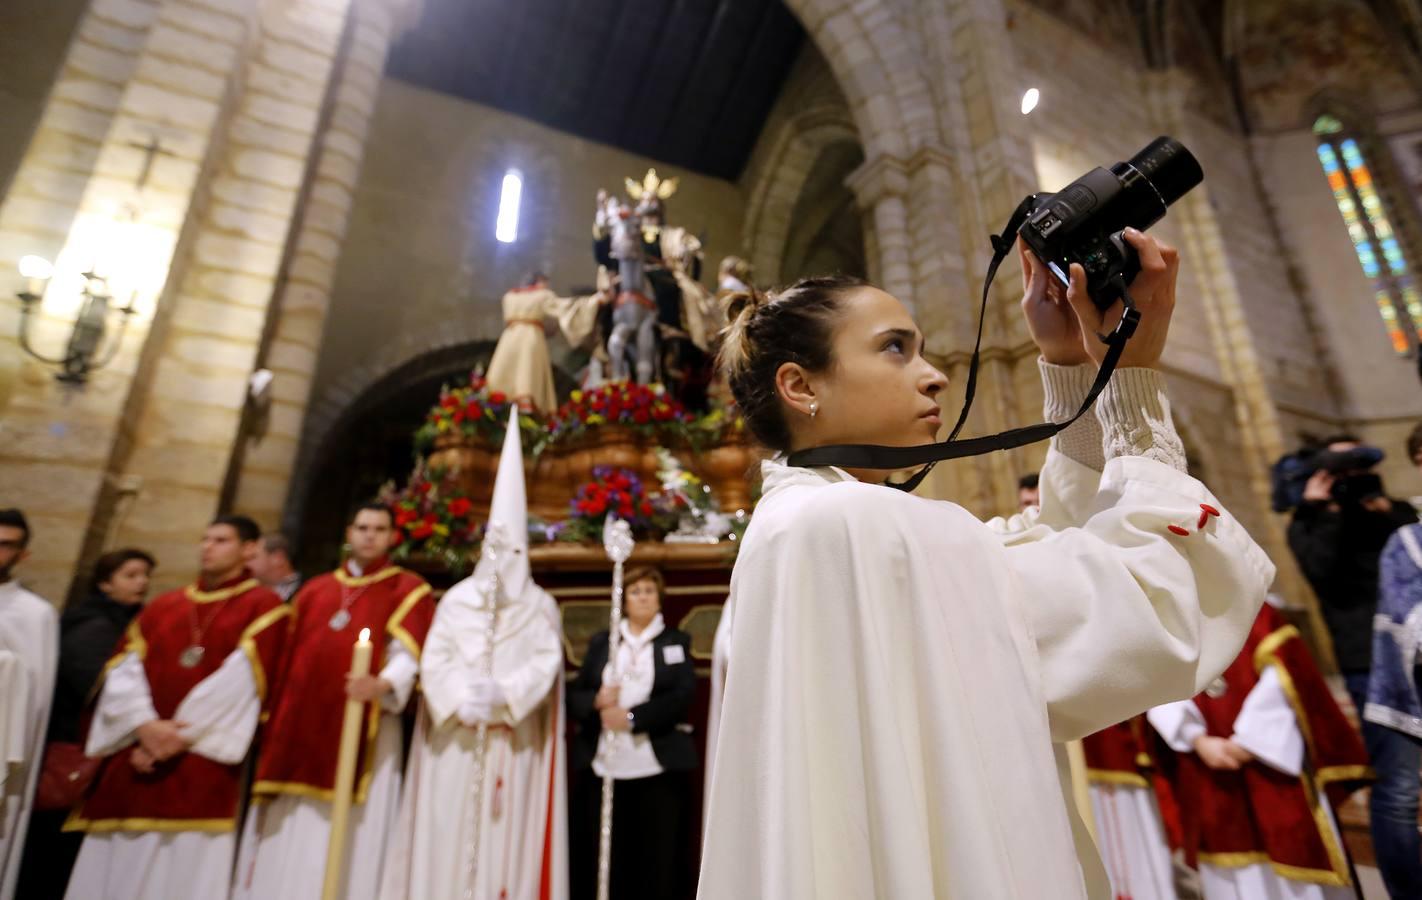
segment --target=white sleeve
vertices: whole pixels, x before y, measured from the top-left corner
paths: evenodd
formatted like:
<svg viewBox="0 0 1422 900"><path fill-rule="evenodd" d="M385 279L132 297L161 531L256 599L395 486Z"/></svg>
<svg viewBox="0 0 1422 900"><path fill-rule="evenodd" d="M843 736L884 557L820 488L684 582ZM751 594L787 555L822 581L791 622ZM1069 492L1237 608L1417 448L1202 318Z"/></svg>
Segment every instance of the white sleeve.
<svg viewBox="0 0 1422 900"><path fill-rule="evenodd" d="M452 588L437 608L434 619L423 646L419 666L419 673L425 703L435 727L442 726L454 716L466 696L469 674L458 644L458 633L455 604L460 603Z"/></svg>
<svg viewBox="0 0 1422 900"><path fill-rule="evenodd" d="M6 795L18 792L19 788L11 789L14 784L21 784L33 751L32 731L34 680L28 669L14 652L0 651L0 710L0 814L3 814L3 806ZM19 776L12 783L11 776Z"/></svg>
<svg viewBox="0 0 1422 900"><path fill-rule="evenodd" d="M220 763L239 764L247 754L259 720L262 705L248 655L240 648L228 654L218 669L198 683L183 699L174 713L174 721L185 723L179 734L191 744L190 751Z"/></svg>
<svg viewBox="0 0 1422 900"><path fill-rule="evenodd" d="M1157 706L1147 712L1147 719L1170 748L1178 753L1194 753L1194 741L1207 733L1202 714L1193 700L1183 700Z"/></svg>
<svg viewBox="0 0 1422 900"><path fill-rule="evenodd" d="M561 642L552 624L539 620L545 626L539 630L522 664L514 671L495 677L502 692L504 705L495 712L508 724L515 726L534 710L548 695L555 683L563 662L563 650Z"/></svg>
<svg viewBox="0 0 1422 900"><path fill-rule="evenodd" d="M158 719L143 664L136 654L129 652L106 676L91 725L85 749L86 754L94 757L110 755L136 742L134 731L140 725Z"/></svg>
<svg viewBox="0 0 1422 900"><path fill-rule="evenodd" d="M1035 639L1054 740L1074 740L1162 703L1195 696L1236 658L1274 576L1274 567L1244 529L1197 480L1150 459L1132 456L1111 459L1106 465L1088 518L1081 527L1056 530L1042 525L1003 539L1018 586L1012 597L1020 605ZM1222 513L1196 525L1204 506Z"/></svg>
<svg viewBox="0 0 1422 900"><path fill-rule="evenodd" d="M419 664L401 642L393 639L387 642L385 662L378 677L392 685L393 690L381 698L382 711L399 714L406 706L412 693L419 670Z"/></svg>
<svg viewBox="0 0 1422 900"><path fill-rule="evenodd" d="M1284 692L1275 666L1271 665L1266 668L1246 699L1235 721L1233 740L1251 753L1261 762L1287 775L1295 777L1301 775L1305 748L1303 737L1294 711Z"/></svg>

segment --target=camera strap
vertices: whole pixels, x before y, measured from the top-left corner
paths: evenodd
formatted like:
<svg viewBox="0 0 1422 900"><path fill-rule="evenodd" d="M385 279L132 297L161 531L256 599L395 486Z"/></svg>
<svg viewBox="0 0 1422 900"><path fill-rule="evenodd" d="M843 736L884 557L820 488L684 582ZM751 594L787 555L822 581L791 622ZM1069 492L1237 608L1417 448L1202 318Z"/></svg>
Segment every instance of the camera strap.
<svg viewBox="0 0 1422 900"><path fill-rule="evenodd" d="M990 296L990 288L1000 266L1012 250L1019 231L1033 207L1030 196L1018 205L1001 234L989 236L994 253L985 275L976 341L967 376L964 404L954 427L945 441L908 447L894 447L864 444L851 444L816 447L792 453L787 460L789 465L800 467L834 466L844 468L895 470L923 467L906 481L886 484L905 491L914 491L938 462L1015 448L1048 439L1064 430L1089 411L1110 380L1128 341L1135 332L1140 320L1140 314L1119 275L1112 284L1120 293L1124 309L1121 321L1110 335L1097 335L1108 347L1094 382L1080 408L1069 420L1059 423L1043 423L1014 429L987 436L959 440L958 435L967 420L975 395L986 312Z"/></svg>

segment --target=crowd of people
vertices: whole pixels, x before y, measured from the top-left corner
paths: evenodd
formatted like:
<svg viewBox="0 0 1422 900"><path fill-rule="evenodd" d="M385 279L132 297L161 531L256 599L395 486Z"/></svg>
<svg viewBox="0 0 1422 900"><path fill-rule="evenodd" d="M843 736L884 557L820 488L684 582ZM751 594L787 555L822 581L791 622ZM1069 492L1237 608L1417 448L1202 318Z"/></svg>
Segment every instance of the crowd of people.
<svg viewBox="0 0 1422 900"><path fill-rule="evenodd" d="M1173 309L1178 256L1168 245L1128 229L1142 272L1130 286L1141 320L1090 416L1078 416L1121 311L1097 307L1076 264L1065 287L1024 250L1024 314L1039 351L1047 420L1061 424L1039 477L1022 480L1017 513L985 524L958 507L894 489L875 468L793 465L804 448L909 446L936 440L946 379L923 355L923 336L896 298L850 278L807 279L771 296L750 289L729 296L720 365L752 436L776 455L762 464L764 492L742 541L716 641L698 896L714 900L754 897L1172 897L1182 890L1175 854L1194 872L1185 888L1209 898L1334 900L1357 888L1335 811L1348 794L1377 775L1372 820L1379 865L1394 897L1416 897L1418 761L1422 714L1414 673L1422 622L1422 530L1408 504L1388 499L1374 470L1381 453L1344 434L1281 465L1280 492L1294 511L1289 543L1318 595L1363 734L1352 726L1294 624L1265 600L1276 569L1245 529L1188 469L1158 365ZM539 900L598 895L645 900L681 896L689 883L690 774L699 765L688 719L696 682L689 638L661 619L662 575L647 568L628 572L622 621L591 640L577 677L564 684L564 641L556 603L531 572L520 429L507 428L483 547L473 573L436 600L423 578L391 562L392 511L374 503L351 514L340 567L302 583L286 543L241 515L221 515L201 535L196 582L145 600L156 560L139 549L108 554L94 567L93 596L59 616L13 578L32 537L20 511L0 510L0 740L6 754L0 825L0 896L162 900L188 897ZM1072 802L1072 743L1079 740L1093 781L1089 815ZM1406 449L1422 467L1422 427Z"/></svg>
<svg viewBox="0 0 1422 900"><path fill-rule="evenodd" d="M1263 607L1241 653L1221 677L1194 698L1169 703L1085 738L1084 749L1100 845L1116 895L1138 898L1344 898L1356 896L1353 868L1338 817L1338 806L1358 789L1369 785L1369 823L1376 862L1390 897L1422 898L1422 848L1418 828L1419 767L1422 763L1422 714L1415 669L1422 644L1422 526L1412 503L1389 497L1376 470L1385 453L1350 434L1338 434L1289 455L1276 468L1276 509L1290 512L1289 547L1317 596L1353 717L1324 678L1299 629L1271 604ZM1422 469L1421 424L1404 443L1409 460ZM1022 504L1035 505L1035 478L1023 479Z"/></svg>
<svg viewBox="0 0 1422 900"><path fill-rule="evenodd" d="M614 779L617 839L611 858L611 897L673 897L687 886L688 773L699 765L686 721L696 684L689 636L662 621L663 575L651 567L629 571L618 659L608 660L608 632L595 635L577 679L564 689L562 629L554 600L533 582L526 553L527 518L517 429L510 429L513 472L497 479L491 515L508 524L513 546L500 559L486 554L471 577L453 586L436 606L426 581L391 562L393 514L378 503L359 507L346 528L347 557L338 569L303 581L292 565L290 543L243 516L217 517L200 538L198 581L147 600L155 558L136 548L105 553L94 565L91 594L56 621L51 605L21 589L12 574L30 542L29 526L19 510L0 511L1 666L6 666L6 739L26 781L22 790L6 782L3 897L119 900L168 897L313 898L324 896L326 855L333 842L345 847L334 896L350 898L543 898L592 895L596 885L601 781ZM333 834L333 805L346 701L364 703L348 830ZM354 643L374 635L368 674L350 672ZM568 756L579 788L570 820L565 799ZM566 720L578 728L565 748Z"/></svg>

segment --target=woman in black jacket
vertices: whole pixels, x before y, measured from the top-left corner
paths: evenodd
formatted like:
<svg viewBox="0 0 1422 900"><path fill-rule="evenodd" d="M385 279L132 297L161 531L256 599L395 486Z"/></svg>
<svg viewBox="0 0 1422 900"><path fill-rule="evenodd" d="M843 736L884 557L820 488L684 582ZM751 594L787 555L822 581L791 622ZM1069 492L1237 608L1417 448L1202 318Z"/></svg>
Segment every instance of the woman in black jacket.
<svg viewBox="0 0 1422 900"><path fill-rule="evenodd" d="M688 774L698 764L689 726L684 724L694 697L696 683L689 635L664 625L660 611L664 581L657 569L643 568L628 573L617 666L608 665L609 634L605 631L592 636L580 674L568 689L568 714L579 727L570 753L578 784L572 833L573 897L578 898L595 895L602 778L608 774L615 779L611 897L641 900L669 900L684 893L687 798L690 785ZM600 752L602 732L610 732Z"/></svg>
<svg viewBox="0 0 1422 900"><path fill-rule="evenodd" d="M156 560L143 550L123 549L104 554L95 562L90 596L66 608L61 619L61 642L51 715L47 732L46 743L80 743L84 710L98 680L130 622L142 609ZM32 813L16 896L38 898L63 897L84 833L61 833L61 828L71 810L36 810Z"/></svg>

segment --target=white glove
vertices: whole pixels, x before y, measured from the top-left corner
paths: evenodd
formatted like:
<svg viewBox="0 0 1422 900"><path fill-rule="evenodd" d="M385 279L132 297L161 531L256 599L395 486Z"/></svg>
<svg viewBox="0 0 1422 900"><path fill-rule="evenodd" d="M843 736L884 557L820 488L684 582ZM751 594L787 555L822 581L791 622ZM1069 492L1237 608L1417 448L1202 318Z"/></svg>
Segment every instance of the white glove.
<svg viewBox="0 0 1422 900"><path fill-rule="evenodd" d="M503 691L496 681L479 677L467 684L465 696L455 713L464 724L471 727L483 722L492 722L494 718L494 708L504 705L505 699Z"/></svg>
<svg viewBox="0 0 1422 900"><path fill-rule="evenodd" d="M467 686L466 700L491 707L505 705L505 696L501 687L495 679L478 677Z"/></svg>

